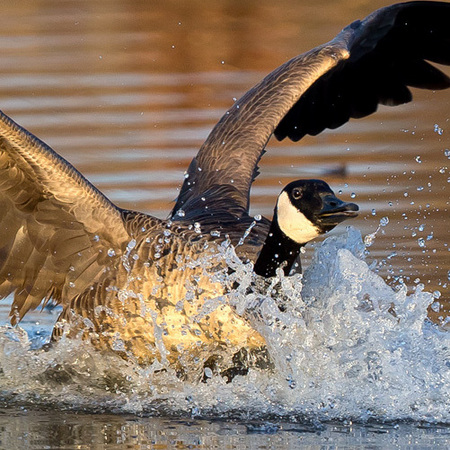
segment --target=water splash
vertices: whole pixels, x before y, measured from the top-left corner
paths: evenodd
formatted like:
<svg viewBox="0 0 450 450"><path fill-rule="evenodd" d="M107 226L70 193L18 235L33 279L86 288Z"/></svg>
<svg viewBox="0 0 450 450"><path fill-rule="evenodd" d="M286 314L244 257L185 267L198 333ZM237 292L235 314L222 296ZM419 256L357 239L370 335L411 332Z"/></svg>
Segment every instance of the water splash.
<svg viewBox="0 0 450 450"><path fill-rule="evenodd" d="M64 338L50 348L32 349L32 337L20 328L0 327L0 396L9 404L46 406L53 405L62 408L142 414L203 417L209 416L266 418L281 416L290 420L406 420L450 423L448 400L450 396L450 335L427 319L427 308L436 300L432 294L423 291L420 285L410 295L405 285L395 291L370 269L364 260L365 247L358 231L349 228L345 234L328 238L317 249L311 265L303 275L284 277L282 273L268 282L256 281L249 265L242 265L230 245L221 246L221 250L234 271L229 282L237 280L240 284L227 301L265 337L273 365L265 369L251 368L246 376L237 376L230 382L209 370L202 381L182 381L175 371L156 361L151 367L145 367L93 349L87 342Z"/></svg>

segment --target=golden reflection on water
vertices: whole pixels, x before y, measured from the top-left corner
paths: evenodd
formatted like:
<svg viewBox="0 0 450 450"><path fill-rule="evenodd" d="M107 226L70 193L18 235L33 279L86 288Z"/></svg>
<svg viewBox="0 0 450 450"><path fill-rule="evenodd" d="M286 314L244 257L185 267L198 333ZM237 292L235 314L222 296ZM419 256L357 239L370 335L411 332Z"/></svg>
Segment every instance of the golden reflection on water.
<svg viewBox="0 0 450 450"><path fill-rule="evenodd" d="M214 124L233 101L271 70L291 57L330 39L345 25L390 1L267 1L138 1L43 1L13 2L2 7L3 24L0 33L0 108L49 144L70 161L119 206L146 211L163 218L170 209L188 164ZM402 276L410 287L422 281L428 290L440 290L443 298L449 300L448 206L449 157L444 152L450 148L450 92L416 92L414 103L398 108L381 108L377 114L316 137L308 137L298 143L270 141L269 151L261 163L262 172L252 190L252 212L270 215L276 195L285 183L295 178L312 177L324 178L348 200L353 192L362 214L353 223L364 235L375 231L382 217L389 217L389 225L381 229L369 257L386 261L380 272L390 278Z"/></svg>

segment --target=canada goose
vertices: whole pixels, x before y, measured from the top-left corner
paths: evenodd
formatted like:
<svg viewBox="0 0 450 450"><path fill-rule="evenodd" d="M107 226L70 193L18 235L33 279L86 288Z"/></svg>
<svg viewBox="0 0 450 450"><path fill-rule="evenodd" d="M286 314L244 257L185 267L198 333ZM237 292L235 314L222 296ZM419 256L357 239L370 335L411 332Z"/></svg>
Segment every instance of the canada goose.
<svg viewBox="0 0 450 450"><path fill-rule="evenodd" d="M13 293L12 323L16 323L30 310L50 300L62 304L63 310L54 331L54 338L65 332L70 336L83 335L101 349L111 349L140 363L159 361L185 365L193 358L207 358L215 348L225 347L233 349L264 347L264 338L230 308L222 295L227 291L222 275L227 271L224 261L217 256L218 247L226 240L232 242L242 260L255 262L255 273L268 277L280 266L287 275L302 245L356 213L357 206L337 199L327 184L319 180L297 181L287 185L278 198L272 223L263 218L256 222L248 215L250 187L258 172L257 164L272 133L279 139L287 137L295 141L307 134L316 135L326 128L336 128L352 118L360 118L375 112L378 104L398 105L412 100L408 86L436 90L450 87L450 79L426 60L450 65L450 4L439 2L411 2L383 8L345 28L335 39L287 62L272 72L234 104L216 125L191 163L170 218L163 220L138 212L123 210L112 203L73 167L45 144L1 112L0 121L0 298Z"/></svg>

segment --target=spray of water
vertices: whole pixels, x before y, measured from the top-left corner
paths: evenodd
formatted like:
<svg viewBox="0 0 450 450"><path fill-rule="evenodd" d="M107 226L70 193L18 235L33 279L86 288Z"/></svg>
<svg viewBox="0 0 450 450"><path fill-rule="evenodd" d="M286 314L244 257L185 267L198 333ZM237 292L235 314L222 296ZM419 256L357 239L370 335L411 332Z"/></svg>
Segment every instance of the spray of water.
<svg viewBox="0 0 450 450"><path fill-rule="evenodd" d="M450 423L448 400L450 396L450 338L448 332L427 320L427 308L435 299L418 285L411 294L404 285L396 290L387 285L381 277L371 271L364 259L366 248L358 231L349 227L345 234L328 238L316 250L312 263L303 275L284 276L282 271L271 281L256 280L250 265L241 264L230 245L223 245L220 249L233 271L226 282L236 287L230 295L207 303L208 312L226 301L266 339L269 360L266 366L253 365L246 374L237 374L232 381L206 367L202 378L184 379L169 366L157 361L146 367L122 359L113 353L103 353L93 348L86 341L64 338L49 348L36 346L33 330L5 326L0 328L0 396L9 404L46 406L55 405L62 408L160 415L205 417L213 414L228 417L266 418L281 416L290 420L406 420Z"/></svg>

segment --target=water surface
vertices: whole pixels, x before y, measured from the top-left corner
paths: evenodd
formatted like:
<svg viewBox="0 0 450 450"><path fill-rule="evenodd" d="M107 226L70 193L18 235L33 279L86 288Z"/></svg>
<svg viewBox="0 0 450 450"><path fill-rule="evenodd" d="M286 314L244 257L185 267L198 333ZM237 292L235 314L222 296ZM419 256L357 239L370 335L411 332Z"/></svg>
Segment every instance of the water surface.
<svg viewBox="0 0 450 450"><path fill-rule="evenodd" d="M222 112L266 73L295 55L332 38L345 25L389 1L285 1L281 4L265 1L158 2L90 1L56 1L14 2L2 8L2 28L0 32L0 108L54 148L119 206L167 217L190 161ZM422 398L418 384L393 395L390 401L372 401L380 409L369 414L380 420L450 421L445 412L445 396L448 392L448 337L420 326L427 314L437 323L444 325L450 295L448 254L449 118L450 92L415 92L415 102L398 108L380 108L379 113L298 143L271 141L261 164L261 172L252 189L252 213L271 216L275 198L284 184L294 179L306 177L324 178L345 199L353 198L361 207L361 215L351 223L364 236L374 233L382 222L365 260L394 289L425 290L433 295L417 294L416 314L410 323L417 327L418 354L413 355L413 336L405 326L386 325L389 333L378 341L370 328L390 319L385 314L361 324L361 330L373 340L374 350L382 355L405 338L404 353L412 353L396 360L401 367L417 358L424 364L411 372L424 383ZM54 310L30 316L24 323L32 341L22 340L9 330L3 332L3 365L7 360L11 378L2 381L8 404L17 408L34 400L42 407L46 401L58 405L58 396L71 399L58 407L80 409L151 414L153 404L145 387L138 388L134 397L125 391L102 399L101 388L91 386L94 400L75 398L85 382L75 375L67 389L44 382L34 391L32 378L52 366L52 358L61 365L73 358L73 348L60 349L58 354L31 356L29 348L41 345L57 315ZM305 379L305 383L318 383L317 375L328 382L328 392L304 385L300 395L316 404L312 408L332 411L337 400L339 412L329 418L366 420L363 398L395 386L394 377L372 391L359 376L358 359L365 361L364 372L371 363L364 359L371 348L363 345L351 356L347 347L326 356L327 341L314 352L311 342L305 346L311 357L332 358ZM257 396L250 418L258 408L272 414L314 417L314 413L300 401L289 404L285 387L273 388L272 405L264 405L265 396ZM12 440L36 427L51 426L51 413L26 414L16 409L5 409ZM117 415L103 419L115 430L122 429L130 439L129 419L142 433L150 433L145 427L177 428L187 446L191 435L177 422L154 422ZM252 392L271 380L256 377L254 381L243 380L221 394L226 405L224 416L245 404ZM202 423L195 423L188 429L205 430L219 440L229 433L267 439L269 429L230 425ZM348 396L350 380L328 380L327 370L332 374L346 356L349 370L353 367L360 391L347 403L338 396ZM194 400L195 406L184 404L187 416L210 409L221 382ZM288 434L278 424L271 442L303 442L304 433ZM20 380L23 360L31 374L12 395L11 380ZM182 410L177 401L197 387L176 385L173 403ZM66 417L86 437L87 421L77 415ZM1 324L8 324L8 301L0 305ZM384 359L384 370L394 375L394 357ZM136 368L126 367L133 382L145 375ZM345 298L338 297L334 307L346 310ZM324 432L328 439L340 439L331 427ZM349 261L338 260L337 269L349 270ZM403 410L395 405L400 399L412 406ZM317 330L308 328L306 334L317 339ZM345 431L355 445L360 437ZM442 436L440 429L433 428L433 439ZM353 272L361 278L365 272L363 266ZM422 431L405 431L419 434L418 439L428 439ZM370 292L375 297L385 290L380 287ZM312 250L308 250L304 261L311 261ZM337 318L328 331L340 327ZM45 426L37 418L50 416ZM405 315L409 307L405 296L403 304ZM248 445L250 439L239 440L239 445ZM80 445L94 443L83 437ZM335 335L344 340L343 328ZM277 402L289 406L279 411ZM372 435L387 437L391 431ZM352 328L360 320L353 316Z"/></svg>

